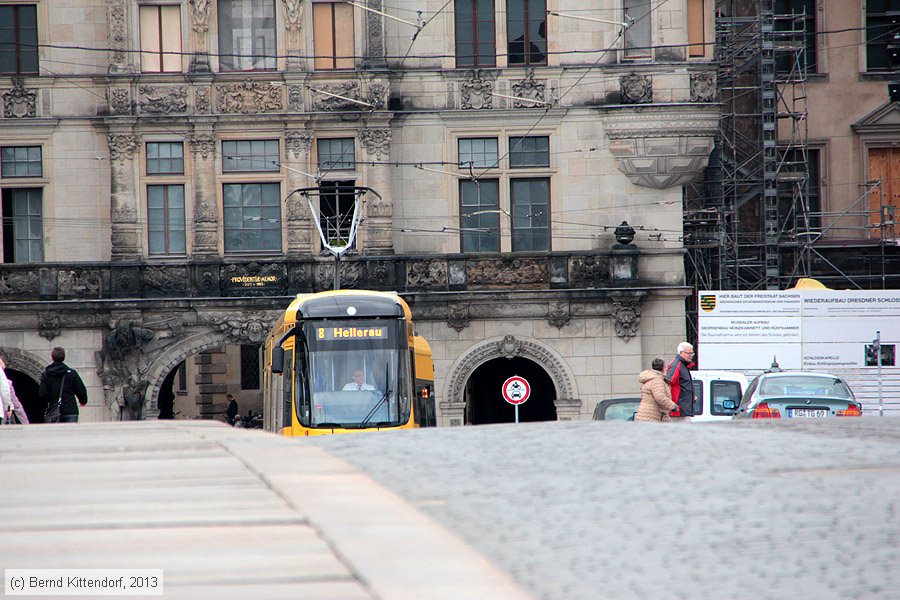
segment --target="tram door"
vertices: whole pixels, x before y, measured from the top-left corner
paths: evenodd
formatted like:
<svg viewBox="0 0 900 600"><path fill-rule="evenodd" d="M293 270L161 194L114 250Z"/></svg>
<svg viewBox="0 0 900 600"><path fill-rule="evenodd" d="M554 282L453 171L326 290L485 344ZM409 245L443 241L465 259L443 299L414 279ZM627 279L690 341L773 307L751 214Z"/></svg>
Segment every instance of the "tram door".
<svg viewBox="0 0 900 600"><path fill-rule="evenodd" d="M504 382L510 377L516 375L523 377L529 382L531 389L530 398L523 404L519 405L519 422L557 421L555 405L556 394L552 379L541 366L528 358L516 357L511 359L499 358L487 362L478 367L469 378L465 387L466 415L466 424L483 424L515 422L515 407L503 399L501 389Z"/></svg>

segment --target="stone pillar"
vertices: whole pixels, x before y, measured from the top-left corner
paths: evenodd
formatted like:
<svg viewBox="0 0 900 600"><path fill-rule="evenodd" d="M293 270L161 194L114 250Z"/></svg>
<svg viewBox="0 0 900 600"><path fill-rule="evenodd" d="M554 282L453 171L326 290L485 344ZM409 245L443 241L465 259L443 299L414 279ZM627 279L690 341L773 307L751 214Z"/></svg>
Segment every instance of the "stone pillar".
<svg viewBox="0 0 900 600"><path fill-rule="evenodd" d="M132 133L129 126L127 132L116 131L108 135L108 145L110 153L110 178L111 260L116 261L140 260L140 250L141 231L138 221L137 191L135 183L137 179L136 167L134 157L138 142L138 136Z"/></svg>
<svg viewBox="0 0 900 600"><path fill-rule="evenodd" d="M133 69L127 53L128 45L128 2L124 0L106 0L110 56L110 63L107 70L111 74L118 74L131 73Z"/></svg>
<svg viewBox="0 0 900 600"><path fill-rule="evenodd" d="M304 48L302 47L303 39L300 34L302 27L304 13L303 8L303 0L282 0L285 10L286 43L287 65L287 71L303 71L307 68L305 61L302 57Z"/></svg>
<svg viewBox="0 0 900 600"><path fill-rule="evenodd" d="M194 257L205 258L218 256L218 212L217 208L215 152L216 142L215 136L210 129L204 127L189 138L192 154L194 178L194 199L193 232L194 236L192 248Z"/></svg>
<svg viewBox="0 0 900 600"><path fill-rule="evenodd" d="M225 347L221 347L200 353L194 359L197 370L196 381L198 392L197 407L200 418L205 419L217 419L222 418L226 410L225 396L227 389L224 379L227 369Z"/></svg>
<svg viewBox="0 0 900 600"><path fill-rule="evenodd" d="M466 403L458 401L454 402L440 402L439 405L442 426L461 426L465 425L465 421Z"/></svg>
<svg viewBox="0 0 900 600"><path fill-rule="evenodd" d="M570 398L559 398L554 401L558 421L567 421L580 420L582 403L580 399Z"/></svg>
<svg viewBox="0 0 900 600"><path fill-rule="evenodd" d="M318 236L314 231L314 226L306 198L297 194L292 194L288 199L284 210L287 239L287 255L293 257L309 255L314 251L314 238ZM312 139L312 134L307 131L299 130L288 130L285 137L286 145L286 157L294 168L304 171L309 172L309 156ZM304 175L292 170L288 170L286 176L286 188L284 192L285 197L295 189L315 186L315 181Z"/></svg>
<svg viewBox="0 0 900 600"><path fill-rule="evenodd" d="M385 56L384 25L382 15L369 11L365 11L366 35L366 47L364 67L368 69L375 68L387 68L387 64ZM367 4L373 10L384 11L383 2L380 0L369 0Z"/></svg>
<svg viewBox="0 0 900 600"><path fill-rule="evenodd" d="M190 69L191 72L210 72L209 55L209 41L208 37L210 12L210 4L209 0L190 0L191 26L194 33L193 38L194 53L191 58Z"/></svg>
<svg viewBox="0 0 900 600"><path fill-rule="evenodd" d="M386 164L374 164L367 167L366 183L380 195L381 199L371 195L366 197L365 249L368 254L380 255L393 253L393 205L391 194L390 166ZM360 140L369 161L388 161L390 157L391 130L387 128L383 129L366 128L360 130Z"/></svg>

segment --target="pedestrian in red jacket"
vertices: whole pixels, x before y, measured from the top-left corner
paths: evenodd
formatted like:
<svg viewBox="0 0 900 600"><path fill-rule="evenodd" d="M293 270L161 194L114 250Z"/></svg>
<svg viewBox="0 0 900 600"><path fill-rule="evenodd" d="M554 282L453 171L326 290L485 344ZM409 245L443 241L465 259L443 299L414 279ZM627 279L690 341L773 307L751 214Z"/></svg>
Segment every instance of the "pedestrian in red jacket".
<svg viewBox="0 0 900 600"><path fill-rule="evenodd" d="M694 366L693 358L694 354L693 346L687 342L681 342L677 348L677 354L675 358L669 365L666 372L666 379L670 382L672 399L679 407L670 414L674 417L680 417L693 416L700 408L698 404L692 378L689 369Z"/></svg>

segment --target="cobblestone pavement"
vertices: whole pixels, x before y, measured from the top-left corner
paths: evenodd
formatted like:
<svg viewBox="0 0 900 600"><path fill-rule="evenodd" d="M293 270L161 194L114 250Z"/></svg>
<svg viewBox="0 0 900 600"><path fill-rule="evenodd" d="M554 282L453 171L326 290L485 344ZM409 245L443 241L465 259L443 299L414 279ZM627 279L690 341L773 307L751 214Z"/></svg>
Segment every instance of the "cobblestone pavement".
<svg viewBox="0 0 900 600"><path fill-rule="evenodd" d="M536 597L562 600L611 598L900 599L900 418L865 417L801 423L642 424L615 422L556 422L431 429L364 435L326 436L306 440L353 464L462 537Z"/></svg>

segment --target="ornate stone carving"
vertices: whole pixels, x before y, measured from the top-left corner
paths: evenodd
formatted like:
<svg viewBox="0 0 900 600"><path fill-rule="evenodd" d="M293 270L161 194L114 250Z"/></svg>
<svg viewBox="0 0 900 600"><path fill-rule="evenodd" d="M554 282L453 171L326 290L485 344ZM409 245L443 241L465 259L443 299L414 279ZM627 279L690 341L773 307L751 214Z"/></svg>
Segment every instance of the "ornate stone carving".
<svg viewBox="0 0 900 600"><path fill-rule="evenodd" d="M706 71L708 72L690 73L690 100L693 102L712 102L716 100L717 92L716 74L712 71Z"/></svg>
<svg viewBox="0 0 900 600"><path fill-rule="evenodd" d="M548 322L553 326L560 329L570 322L570 305L566 302L553 302L549 304L548 315Z"/></svg>
<svg viewBox="0 0 900 600"><path fill-rule="evenodd" d="M447 289L448 285L448 266L446 261L441 259L433 260L411 260L406 263L406 278L407 286L411 288L424 289Z"/></svg>
<svg viewBox="0 0 900 600"><path fill-rule="evenodd" d="M313 92L313 102L314 106L317 110L328 111L357 111L365 107L360 104L325 94L317 94ZM355 81L347 81L339 83L314 86L319 90L351 99L360 100L360 89L359 82Z"/></svg>
<svg viewBox="0 0 900 600"><path fill-rule="evenodd" d="M298 32L301 28L303 13L302 0L282 0L285 8L285 26L288 32Z"/></svg>
<svg viewBox="0 0 900 600"><path fill-rule="evenodd" d="M191 12L192 28L196 33L201 34L207 33L209 26L210 3L209 0L190 0Z"/></svg>
<svg viewBox="0 0 900 600"><path fill-rule="evenodd" d="M612 107L601 111L606 134L610 141L609 150L617 160L617 167L637 185L659 189L683 185L692 181L700 175L707 164L718 125L720 108L708 105L682 106L652 105L654 106Z"/></svg>
<svg viewBox="0 0 900 600"><path fill-rule="evenodd" d="M109 358L117 361L122 359L127 354L154 338L154 332L141 326L141 321L122 320L109 323L111 330L104 338L104 351Z"/></svg>
<svg viewBox="0 0 900 600"><path fill-rule="evenodd" d="M370 155L374 155L376 159L383 157L389 157L392 134L390 129L384 129L364 128L359 130L360 140Z"/></svg>
<svg viewBox="0 0 900 600"><path fill-rule="evenodd" d="M360 278L361 271L360 262L341 261L340 266L340 280L342 288L353 288L358 287ZM318 290L323 290L332 289L333 285L334 267L333 261L326 263L318 263L316 266L316 285Z"/></svg>
<svg viewBox="0 0 900 600"><path fill-rule="evenodd" d="M310 149L313 137L311 133L307 131L290 130L286 134L285 138L286 144L286 150L290 153L293 158L298 159L306 158Z"/></svg>
<svg viewBox="0 0 900 600"><path fill-rule="evenodd" d="M260 343L268 333L271 321L270 319L264 319L243 315L233 317L220 317L213 320L214 324L236 342Z"/></svg>
<svg viewBox="0 0 900 600"><path fill-rule="evenodd" d="M194 103L196 112L205 114L210 112L210 88L206 87L197 87L195 90Z"/></svg>
<svg viewBox="0 0 900 600"><path fill-rule="evenodd" d="M109 68L110 72L118 72L126 70L127 24L127 2L124 0L107 0L107 11L109 38L111 49L111 63Z"/></svg>
<svg viewBox="0 0 900 600"><path fill-rule="evenodd" d="M521 258L486 258L466 260L467 281L470 287L486 286L495 287L515 287L519 288L545 284L549 281L548 268L547 262L539 259Z"/></svg>
<svg viewBox="0 0 900 600"><path fill-rule="evenodd" d="M36 93L27 91L25 87L23 78L13 76L12 81L13 88L2 94L3 100L3 114L4 118L11 118L36 117Z"/></svg>
<svg viewBox="0 0 900 600"><path fill-rule="evenodd" d="M110 88L108 91L108 101L111 114L118 115L131 114L132 110L131 108L130 91L126 88Z"/></svg>
<svg viewBox="0 0 900 600"><path fill-rule="evenodd" d="M22 294L35 295L38 289L39 279L39 274L35 271L14 271L4 273L0 272L0 295L5 296L18 295Z"/></svg>
<svg viewBox="0 0 900 600"><path fill-rule="evenodd" d="M255 81L248 79L241 83L217 86L218 93L217 110L222 113L235 113L248 114L274 112L283 110L283 104L281 92L281 86L275 84Z"/></svg>
<svg viewBox="0 0 900 600"><path fill-rule="evenodd" d="M462 109L491 109L493 105L492 100L493 82L481 78L480 74L477 70L471 79L460 84L461 101L460 105Z"/></svg>
<svg viewBox="0 0 900 600"><path fill-rule="evenodd" d="M609 259L605 256L587 256L585 257L576 257L571 260L569 277L572 287L578 288L593 287L606 287L609 283Z"/></svg>
<svg viewBox="0 0 900 600"><path fill-rule="evenodd" d="M108 145L110 153L110 157L112 161L121 161L133 159L134 153L137 147L138 140L138 136L134 134L110 134L108 137Z"/></svg>
<svg viewBox="0 0 900 600"><path fill-rule="evenodd" d="M506 335L500 343L499 348L500 354L507 359L512 359L518 356L522 353L523 343L511 335Z"/></svg>
<svg viewBox="0 0 900 600"><path fill-rule="evenodd" d="M61 335L61 327L60 316L53 314L38 314L38 332L40 336L50 341Z"/></svg>
<svg viewBox="0 0 900 600"><path fill-rule="evenodd" d="M57 278L59 293L60 296L99 296L103 285L103 279L100 271L91 269L79 270L78 271L72 270L60 269L57 273Z"/></svg>
<svg viewBox="0 0 900 600"><path fill-rule="evenodd" d="M132 205L124 204L118 204L112 208L112 219L114 223L133 223L137 221L137 214L136 210Z"/></svg>
<svg viewBox="0 0 900 600"><path fill-rule="evenodd" d="M617 301L613 301L612 315L614 328L617 336L624 339L626 342L636 335L639 327L641 315L640 303L633 301Z"/></svg>
<svg viewBox="0 0 900 600"><path fill-rule="evenodd" d="M541 81L535 81L534 76L534 68L527 69L526 78L512 84L513 95L518 99L513 100L513 108L519 108L540 107L544 105L545 92L546 84ZM538 101L536 102L528 102L517 98L525 98Z"/></svg>
<svg viewBox="0 0 900 600"><path fill-rule="evenodd" d="M468 305L466 304L448 304L447 321L448 325L457 331L461 331L469 325L470 321Z"/></svg>
<svg viewBox="0 0 900 600"><path fill-rule="evenodd" d="M385 105L389 89L387 84L379 82L369 84L366 97L368 103L372 105L373 109L382 109Z"/></svg>
<svg viewBox="0 0 900 600"><path fill-rule="evenodd" d="M301 86L288 86L288 110L300 112L303 110L303 95Z"/></svg>
<svg viewBox="0 0 900 600"><path fill-rule="evenodd" d="M384 59L384 44L383 17L379 14L370 11L366 11L367 31L367 60L371 62ZM381 0L369 0L368 4L371 9L381 11L383 4Z"/></svg>
<svg viewBox="0 0 900 600"><path fill-rule="evenodd" d="M164 293L169 293L187 290L190 287L187 272L183 267L146 267L143 271L143 281L145 289L154 290Z"/></svg>
<svg viewBox="0 0 900 600"><path fill-rule="evenodd" d="M640 75L635 73L631 73L620 77L620 86L621 104L651 103L653 101L652 90L652 78L648 75Z"/></svg>
<svg viewBox="0 0 900 600"><path fill-rule="evenodd" d="M192 151L195 155L198 154L205 160L215 153L215 136L211 134L197 134L190 136L189 141Z"/></svg>
<svg viewBox="0 0 900 600"><path fill-rule="evenodd" d="M168 114L174 112L187 112L187 88L184 86L172 86L158 87L143 85L139 89L141 96L140 104L142 112L153 114Z"/></svg>

